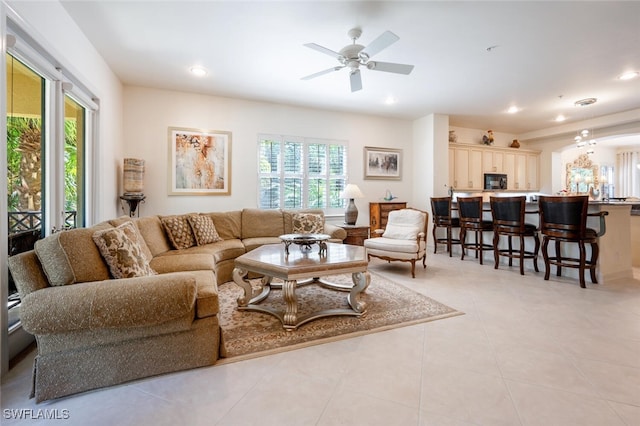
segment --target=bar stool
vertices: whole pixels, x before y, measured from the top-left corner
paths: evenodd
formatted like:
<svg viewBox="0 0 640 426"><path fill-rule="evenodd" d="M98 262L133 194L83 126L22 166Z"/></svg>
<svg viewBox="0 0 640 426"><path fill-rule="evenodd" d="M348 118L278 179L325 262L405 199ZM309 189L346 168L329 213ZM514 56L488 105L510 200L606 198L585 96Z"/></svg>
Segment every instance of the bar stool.
<svg viewBox="0 0 640 426"><path fill-rule="evenodd" d="M539 272L537 261L540 245L540 241L538 235L538 231L535 225L525 223L526 196L514 196L512 197L490 197L490 201L494 230L493 246L495 263L494 269L498 269L500 256L508 257L509 266L512 266L513 257L519 259L520 274L524 276L524 259L533 259L534 271ZM525 250L525 237L533 237L535 245L533 252ZM507 236L508 248L504 249L499 249L500 236ZM519 249L514 252L512 242L513 237L519 237Z"/></svg>
<svg viewBox="0 0 640 426"><path fill-rule="evenodd" d="M483 235L484 232L493 230L493 222L489 221L483 220L483 197L466 197L462 198L458 197L457 200L459 212L461 229L460 234L460 238L462 250L461 260L464 260L466 249L475 250L477 259L479 255L479 259L481 266L483 263L483 250L493 250L493 245L483 243ZM474 232L475 236L474 242L466 242L466 235L468 231Z"/></svg>
<svg viewBox="0 0 640 426"><path fill-rule="evenodd" d="M460 244L460 238L456 239L452 238L452 228L460 228L460 219L452 217L451 212L452 197L431 197L431 204L433 219L434 254L437 252L438 243L445 243L450 257L452 256L452 244ZM446 238L437 238L436 233L438 228L446 228Z"/></svg>
<svg viewBox="0 0 640 426"><path fill-rule="evenodd" d="M604 216L609 214L605 211L588 214L588 196L543 196L539 197L540 222L540 229L543 236L542 252L546 268L544 280L549 279L551 265L556 265L556 275L561 276L562 267L579 268L579 280L581 288L586 288L584 275L585 269L589 269L592 283L597 284L596 269L599 252L598 237L602 236L606 231ZM561 255L561 246L562 242L577 243L579 248L579 258ZM600 231L598 232L586 226L587 216L600 216ZM549 256L548 245L550 241L555 241L555 256ZM587 261L585 246L588 242L591 247L591 258Z"/></svg>

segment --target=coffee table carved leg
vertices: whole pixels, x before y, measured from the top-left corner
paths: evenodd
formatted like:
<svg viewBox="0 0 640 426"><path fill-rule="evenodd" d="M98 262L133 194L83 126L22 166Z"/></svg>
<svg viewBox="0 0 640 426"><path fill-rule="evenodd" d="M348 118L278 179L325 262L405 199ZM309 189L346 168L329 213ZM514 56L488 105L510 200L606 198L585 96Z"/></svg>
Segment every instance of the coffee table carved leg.
<svg viewBox="0 0 640 426"><path fill-rule="evenodd" d="M285 300L285 311L283 317L283 323L284 327L288 330L294 330L297 326L297 313L298 309L296 293L295 292L297 284L296 280L285 280L282 287L284 302Z"/></svg>
<svg viewBox="0 0 640 426"><path fill-rule="evenodd" d="M243 294L237 298L237 302L238 306L244 308L252 304L258 303L264 300L270 294L272 277L266 276L261 279L262 288L260 293L254 297L254 293L250 281L246 278L248 271L241 268L234 268L232 275L234 283L243 289Z"/></svg>
<svg viewBox="0 0 640 426"><path fill-rule="evenodd" d="M362 302L358 300L359 295L369 286L371 278L369 272L364 272L352 273L352 280L354 284L347 299L349 304L354 311L358 313L363 313L366 309L366 303Z"/></svg>
<svg viewBox="0 0 640 426"><path fill-rule="evenodd" d="M253 292L252 287L249 281L244 278L248 273L248 271L240 268L234 268L232 275L234 283L240 287L243 291L243 295L239 296L237 300L238 306L247 306L249 302L253 296Z"/></svg>

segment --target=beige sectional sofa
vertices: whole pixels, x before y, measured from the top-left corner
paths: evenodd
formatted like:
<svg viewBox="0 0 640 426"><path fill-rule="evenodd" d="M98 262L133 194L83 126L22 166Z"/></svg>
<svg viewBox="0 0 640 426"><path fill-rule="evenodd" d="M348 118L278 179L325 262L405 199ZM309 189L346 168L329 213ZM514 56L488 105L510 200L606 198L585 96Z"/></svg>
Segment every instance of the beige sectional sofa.
<svg viewBox="0 0 640 426"><path fill-rule="evenodd" d="M214 364L223 352L218 314L218 286L230 280L236 257L263 244L279 243L279 235L301 231L305 219L312 218L322 229L309 229L329 234L332 241L341 242L347 235L342 228L325 223L321 210L296 211L246 209L238 211L136 218L122 217L90 227L60 232L37 242L35 249L9 258L9 266L21 297L21 320L23 328L36 336L38 351L34 364L32 395L38 402L149 376Z"/></svg>

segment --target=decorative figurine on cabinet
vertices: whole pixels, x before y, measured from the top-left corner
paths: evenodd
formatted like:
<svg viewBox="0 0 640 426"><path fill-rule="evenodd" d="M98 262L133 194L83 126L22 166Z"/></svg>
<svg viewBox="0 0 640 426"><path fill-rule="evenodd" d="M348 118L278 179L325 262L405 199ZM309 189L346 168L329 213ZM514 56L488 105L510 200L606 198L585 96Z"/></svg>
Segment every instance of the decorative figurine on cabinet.
<svg viewBox="0 0 640 426"><path fill-rule="evenodd" d="M486 132L489 134L483 136L482 140L485 145L493 145L494 139L493 131L490 129Z"/></svg>

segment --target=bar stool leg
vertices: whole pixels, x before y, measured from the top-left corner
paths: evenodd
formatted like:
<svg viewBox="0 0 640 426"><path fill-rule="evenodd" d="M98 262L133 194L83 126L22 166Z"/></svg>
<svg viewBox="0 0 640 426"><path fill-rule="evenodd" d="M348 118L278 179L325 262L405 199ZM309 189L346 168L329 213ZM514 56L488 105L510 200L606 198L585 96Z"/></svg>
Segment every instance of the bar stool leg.
<svg viewBox="0 0 640 426"><path fill-rule="evenodd" d="M508 237L508 241L509 259L508 264L511 268L513 259L512 255L513 255L512 241L512 237L510 234Z"/></svg>
<svg viewBox="0 0 640 426"><path fill-rule="evenodd" d="M499 234L496 232L494 232L493 244L494 252L494 261L495 261L494 265L494 269L498 269L499 263Z"/></svg>
<svg viewBox="0 0 640 426"><path fill-rule="evenodd" d="M437 251L438 240L436 234L437 225L434 224L432 232L434 241L434 255Z"/></svg>
<svg viewBox="0 0 640 426"><path fill-rule="evenodd" d="M549 239L546 235L543 239L542 252L545 265L545 273L544 280L549 280L550 274L550 268L551 266L549 260L548 249Z"/></svg>
<svg viewBox="0 0 640 426"><path fill-rule="evenodd" d="M591 279L592 283L596 284L598 283L596 275L596 265L599 254L599 247L597 242L592 242L591 245L592 252L591 259L591 269L590 267Z"/></svg>
<svg viewBox="0 0 640 426"><path fill-rule="evenodd" d="M539 272L537 260L538 260L538 255L540 247L540 241L538 235L536 234L538 233L534 234L534 238L535 244L533 261L535 272Z"/></svg>
<svg viewBox="0 0 640 426"><path fill-rule="evenodd" d="M466 237L466 228L462 227L460 232L461 250L461 260L464 260L465 253L466 249L465 245Z"/></svg>
<svg viewBox="0 0 640 426"><path fill-rule="evenodd" d="M521 234L519 238L520 242L520 254L519 252L520 260L519 259L520 266L520 274L524 276L524 255L525 255L524 251L525 247L524 240L524 236L522 235Z"/></svg>
<svg viewBox="0 0 640 426"><path fill-rule="evenodd" d="M584 275L584 271L586 264L586 251L583 240L578 242L579 246L579 257L580 255L579 262L579 273L580 285L582 288L586 288Z"/></svg>
<svg viewBox="0 0 640 426"><path fill-rule="evenodd" d="M556 265L556 274L557 276L561 276L562 267L558 264L562 261L561 250L561 244L559 240L556 240L555 243L556 261L558 262Z"/></svg>

